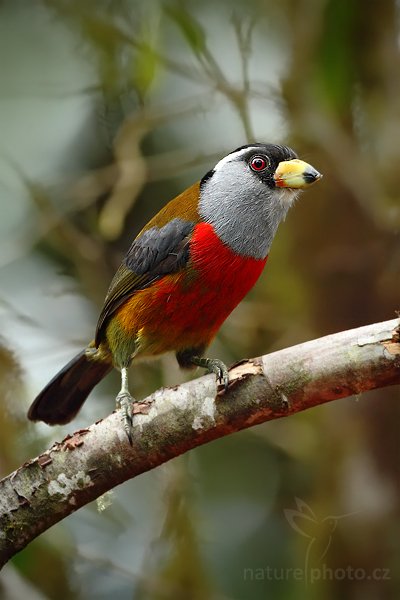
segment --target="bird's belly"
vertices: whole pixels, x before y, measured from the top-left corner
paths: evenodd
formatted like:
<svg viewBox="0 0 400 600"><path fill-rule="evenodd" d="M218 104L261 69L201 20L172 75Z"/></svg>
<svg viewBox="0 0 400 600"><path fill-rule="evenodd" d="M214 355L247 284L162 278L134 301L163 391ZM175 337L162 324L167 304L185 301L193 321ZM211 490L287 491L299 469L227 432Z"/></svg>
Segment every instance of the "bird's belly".
<svg viewBox="0 0 400 600"><path fill-rule="evenodd" d="M215 234L210 224L202 223L196 227L191 244L191 260L183 270L175 274L167 275L147 288L138 292L122 306L117 315L118 320L124 331L137 338L140 353L147 355L157 354L172 350L176 351L192 347L208 345L226 318L257 281L265 265L267 258L259 260L234 254Z"/></svg>

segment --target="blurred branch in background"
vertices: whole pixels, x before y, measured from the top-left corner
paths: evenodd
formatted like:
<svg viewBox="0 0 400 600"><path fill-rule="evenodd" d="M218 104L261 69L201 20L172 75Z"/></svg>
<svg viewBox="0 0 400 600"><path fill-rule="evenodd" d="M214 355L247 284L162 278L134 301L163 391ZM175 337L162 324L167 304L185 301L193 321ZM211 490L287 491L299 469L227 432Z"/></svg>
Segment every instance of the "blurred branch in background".
<svg viewBox="0 0 400 600"><path fill-rule="evenodd" d="M128 443L118 411L87 429L80 430L24 465L0 482L0 564L4 564L9 558L52 525L115 486L195 447L217 438L260 423L292 414L323 403L377 388L400 383L400 320L396 319L332 335L255 359L243 361L231 369L229 389L222 395L213 376L190 382L174 389L159 390L147 399L150 411L145 415L136 415L135 433L131 447Z"/></svg>

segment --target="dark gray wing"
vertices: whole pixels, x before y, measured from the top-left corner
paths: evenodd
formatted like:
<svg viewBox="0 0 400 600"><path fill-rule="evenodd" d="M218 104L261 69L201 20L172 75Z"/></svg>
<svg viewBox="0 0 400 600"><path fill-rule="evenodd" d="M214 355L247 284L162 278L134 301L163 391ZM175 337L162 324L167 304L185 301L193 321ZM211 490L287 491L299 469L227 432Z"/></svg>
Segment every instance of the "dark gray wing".
<svg viewBox="0 0 400 600"><path fill-rule="evenodd" d="M101 341L102 335L105 324L111 315L130 297L137 291L145 288L165 275L177 272L183 268L189 259L189 248L190 236L194 228L194 223L175 218L160 228L156 226L149 228L134 240L112 281L106 297L105 302L98 321L95 342L97 347Z"/></svg>

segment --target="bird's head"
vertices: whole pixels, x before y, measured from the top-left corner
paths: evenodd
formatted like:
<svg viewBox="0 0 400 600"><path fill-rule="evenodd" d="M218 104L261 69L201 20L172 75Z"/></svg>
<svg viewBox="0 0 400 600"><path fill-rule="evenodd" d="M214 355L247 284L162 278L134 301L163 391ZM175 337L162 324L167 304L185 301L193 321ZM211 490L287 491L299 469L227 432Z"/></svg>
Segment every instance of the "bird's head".
<svg viewBox="0 0 400 600"><path fill-rule="evenodd" d="M202 218L212 224L218 236L238 254L260 259L267 255L278 226L285 217L289 208L301 190L305 189L323 176L309 164L299 159L293 150L285 146L256 143L241 147L224 157L201 179L200 190L199 212Z"/></svg>

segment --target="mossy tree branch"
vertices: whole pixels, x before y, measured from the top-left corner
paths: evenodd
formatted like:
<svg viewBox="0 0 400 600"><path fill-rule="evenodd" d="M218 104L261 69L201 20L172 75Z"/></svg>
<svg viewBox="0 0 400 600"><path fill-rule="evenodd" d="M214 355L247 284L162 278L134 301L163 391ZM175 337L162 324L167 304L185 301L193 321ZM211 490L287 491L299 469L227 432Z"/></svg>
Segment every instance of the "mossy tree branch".
<svg viewBox="0 0 400 600"><path fill-rule="evenodd" d="M147 399L148 413L135 415L135 433L132 448L122 427L119 414L115 413L86 429L78 431L23 465L0 482L0 566L49 527L117 485L197 446L219 437L270 420L290 415L323 403L377 388L400 383L400 319L396 319L331 335L258 358L243 361L231 369L229 390L225 393L218 389L213 376L206 376L172 389L161 389Z"/></svg>

